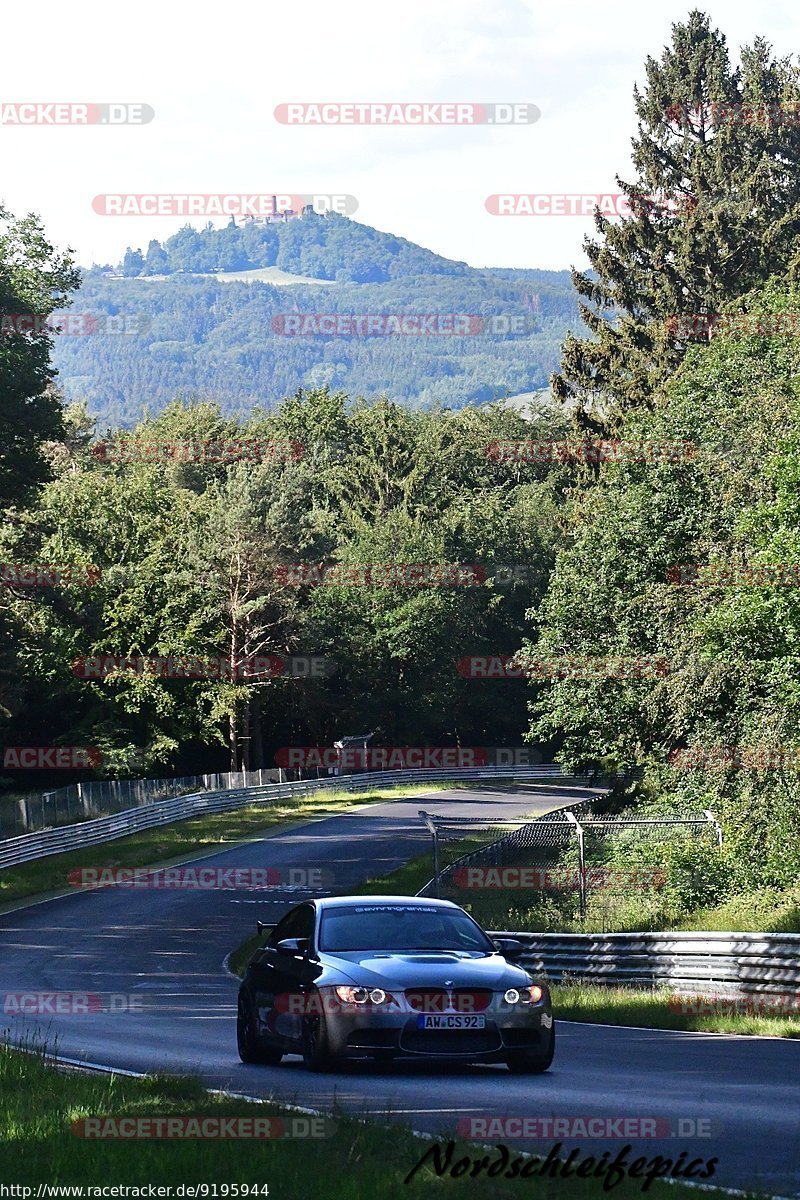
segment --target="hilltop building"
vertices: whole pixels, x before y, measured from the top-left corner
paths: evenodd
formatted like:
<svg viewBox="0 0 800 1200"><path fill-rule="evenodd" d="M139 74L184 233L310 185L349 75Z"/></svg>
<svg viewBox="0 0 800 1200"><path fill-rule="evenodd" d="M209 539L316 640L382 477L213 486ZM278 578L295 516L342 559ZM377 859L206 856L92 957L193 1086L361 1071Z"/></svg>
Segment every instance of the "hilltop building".
<svg viewBox="0 0 800 1200"><path fill-rule="evenodd" d="M265 226L275 223L285 223L291 220L301 219L305 216L315 215L313 204L307 204L299 212L290 208L286 209L279 209L276 195L272 200L273 213L266 216L245 215L237 223L236 218L232 218L233 223L242 226L248 225ZM324 216L328 215L327 211L319 215Z"/></svg>

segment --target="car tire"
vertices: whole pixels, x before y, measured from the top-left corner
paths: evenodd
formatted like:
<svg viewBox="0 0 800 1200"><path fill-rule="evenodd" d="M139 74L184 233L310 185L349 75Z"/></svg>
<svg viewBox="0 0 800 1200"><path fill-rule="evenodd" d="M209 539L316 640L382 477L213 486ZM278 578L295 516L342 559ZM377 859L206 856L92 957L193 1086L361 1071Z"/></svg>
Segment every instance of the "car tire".
<svg viewBox="0 0 800 1200"><path fill-rule="evenodd" d="M278 1065L283 1057L283 1053L276 1048L265 1047L258 1036L255 1024L255 1016L251 1000L246 994L240 994L238 999L237 1018L237 1043L239 1055L242 1062L250 1064L271 1065Z"/></svg>
<svg viewBox="0 0 800 1200"><path fill-rule="evenodd" d="M311 1071L319 1073L329 1071L334 1067L334 1061L329 1051L326 1025L324 1015L322 1011L318 1014L306 1016L303 1021L302 1032L302 1055L305 1067Z"/></svg>
<svg viewBox="0 0 800 1200"><path fill-rule="evenodd" d="M555 1046L555 1025L552 1030L549 1047L545 1055L538 1054L527 1051L520 1051L509 1054L506 1058L506 1065L513 1074L538 1074L547 1071L550 1067L553 1061Z"/></svg>

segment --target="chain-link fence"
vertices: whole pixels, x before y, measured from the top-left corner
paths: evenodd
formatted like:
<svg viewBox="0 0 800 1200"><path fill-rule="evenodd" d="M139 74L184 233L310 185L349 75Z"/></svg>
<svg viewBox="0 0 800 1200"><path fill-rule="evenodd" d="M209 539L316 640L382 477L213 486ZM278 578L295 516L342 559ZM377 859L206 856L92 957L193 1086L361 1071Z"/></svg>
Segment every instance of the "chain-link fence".
<svg viewBox="0 0 800 1200"><path fill-rule="evenodd" d="M711 812L689 817L591 817L592 797L536 819L456 818L419 811L432 836L432 878L420 894L450 899L472 911L482 922L512 928L511 917L524 915L533 927L563 928L586 919L588 909L601 925L606 914L611 922L630 899L658 898L674 875L705 870L710 856L722 846L722 829Z"/></svg>

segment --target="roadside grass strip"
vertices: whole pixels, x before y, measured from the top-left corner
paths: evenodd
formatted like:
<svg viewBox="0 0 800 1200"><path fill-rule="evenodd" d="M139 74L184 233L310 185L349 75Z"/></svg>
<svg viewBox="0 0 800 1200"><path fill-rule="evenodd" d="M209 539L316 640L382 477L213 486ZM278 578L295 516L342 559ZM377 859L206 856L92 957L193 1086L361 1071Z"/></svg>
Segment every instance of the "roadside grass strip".
<svg viewBox="0 0 800 1200"><path fill-rule="evenodd" d="M512 1146L505 1146L506 1161L517 1163L517 1176L507 1179L501 1171L487 1179L488 1168L505 1157L497 1148L445 1136L436 1139L416 1134L405 1124L358 1119L336 1110L327 1118L287 1106L210 1093L193 1077L148 1076L143 1078L59 1069L40 1046L21 1051L0 1046L0 1179L4 1184L30 1188L33 1197L39 1185L121 1186L163 1186L220 1184L219 1196L271 1197L275 1200L304 1200L317 1195L327 1200L428 1198L432 1195L474 1200L489 1194L496 1200L510 1200L521 1195L550 1199L593 1200L609 1191L622 1200L642 1195L646 1178L622 1179L604 1191L602 1178L559 1177L557 1173L567 1156L567 1147L551 1163L551 1174L543 1178L521 1177L521 1170L534 1160ZM677 1181L668 1187L657 1179L646 1190L655 1200L697 1200L697 1189ZM197 1136L198 1131L252 1128L273 1130L272 1137ZM117 1132L133 1129L160 1130L163 1136L119 1136ZM296 1130L325 1129L325 1136L299 1136ZM725 1191L705 1187L708 1195L724 1195ZM633 1146L627 1156L629 1164L640 1150ZM178 1128L187 1130L186 1137L167 1133ZM597 1152L586 1144L582 1159Z"/></svg>
<svg viewBox="0 0 800 1200"><path fill-rule="evenodd" d="M624 987L610 987L577 979L570 982L550 984L557 1019L602 1024L685 1031L800 1038L800 997L727 997L711 991L703 996L676 995L664 989L651 991Z"/></svg>

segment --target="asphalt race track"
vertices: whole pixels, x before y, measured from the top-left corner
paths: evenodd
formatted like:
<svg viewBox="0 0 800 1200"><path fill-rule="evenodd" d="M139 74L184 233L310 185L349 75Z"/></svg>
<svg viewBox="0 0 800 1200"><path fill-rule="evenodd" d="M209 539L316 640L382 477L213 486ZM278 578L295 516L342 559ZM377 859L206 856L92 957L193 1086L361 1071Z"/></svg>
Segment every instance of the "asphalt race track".
<svg viewBox="0 0 800 1200"><path fill-rule="evenodd" d="M277 1069L241 1065L235 1043L236 982L223 969L226 954L253 931L256 919L271 920L309 893L301 888L270 891L268 899L251 892L111 888L79 892L0 915L0 993L74 992L135 997L136 1010L32 1017L5 1013L0 1020L5 1040L45 1039L66 1057L136 1071L196 1072L210 1085L325 1110L333 1101L355 1113L390 1114L420 1130L443 1134L464 1117L646 1117L669 1122L670 1136L635 1140L632 1156L720 1158L712 1183L761 1189L773 1195L800 1196L800 1044L785 1040L665 1032L560 1023L553 1070L541 1077L513 1077L504 1066L453 1067L401 1065L388 1072L370 1064L353 1064L334 1076L306 1073L299 1058L287 1058ZM557 807L577 795L549 784L520 790L453 791L365 807L204 858L201 866L322 868L334 873L336 893L391 869L428 848L430 837L416 815L419 808L462 816L510 816ZM564 1139L565 1150L580 1146L583 1154L617 1153L627 1139ZM552 1145L553 1136L539 1143L488 1136L476 1140L530 1150ZM113 863L113 843L97 849L97 866Z"/></svg>

